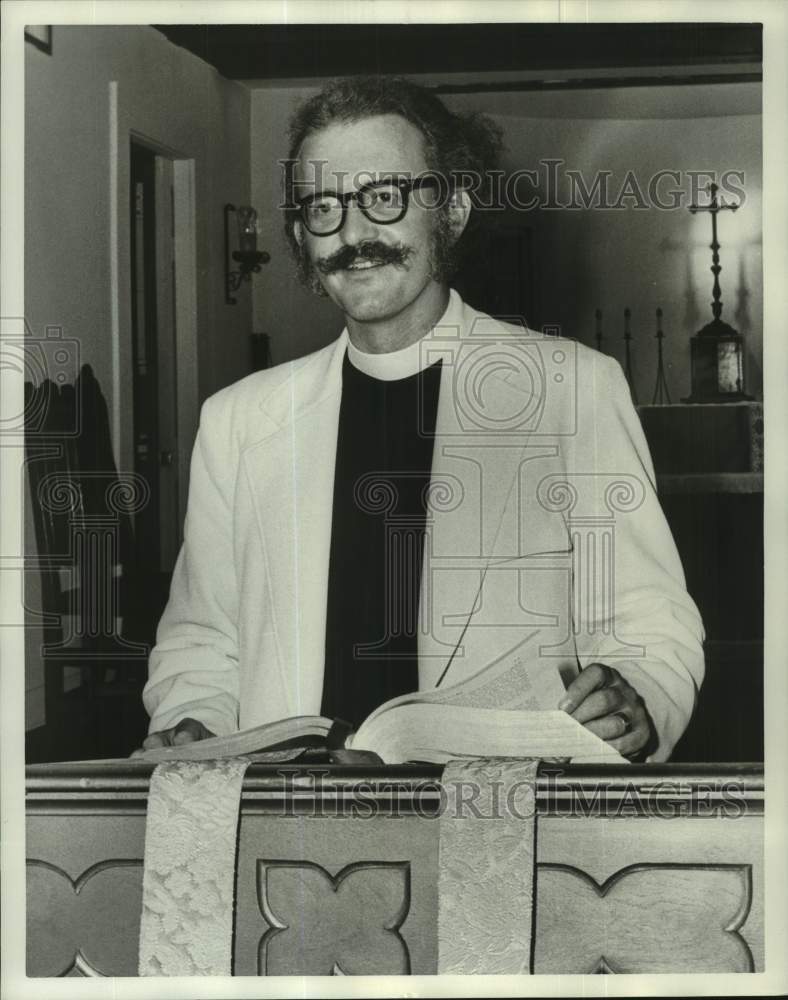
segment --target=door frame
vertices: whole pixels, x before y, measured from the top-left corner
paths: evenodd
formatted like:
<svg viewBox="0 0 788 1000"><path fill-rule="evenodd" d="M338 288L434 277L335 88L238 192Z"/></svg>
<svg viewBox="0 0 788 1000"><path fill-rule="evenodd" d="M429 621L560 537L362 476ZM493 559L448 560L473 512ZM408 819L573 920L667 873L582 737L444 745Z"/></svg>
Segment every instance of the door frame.
<svg viewBox="0 0 788 1000"><path fill-rule="evenodd" d="M175 274L175 323L177 407L177 452L179 527L181 533L186 508L191 451L199 420L198 365L197 269L195 159L167 144L161 137L149 135L137 127L119 101L118 82L112 81L109 86L110 140L110 297L112 364L112 380L110 409L112 444L120 472L131 472L134 468L133 433L133 382L130 286L131 240L128 198L130 179L130 144L132 140L173 162L173 190Z"/></svg>

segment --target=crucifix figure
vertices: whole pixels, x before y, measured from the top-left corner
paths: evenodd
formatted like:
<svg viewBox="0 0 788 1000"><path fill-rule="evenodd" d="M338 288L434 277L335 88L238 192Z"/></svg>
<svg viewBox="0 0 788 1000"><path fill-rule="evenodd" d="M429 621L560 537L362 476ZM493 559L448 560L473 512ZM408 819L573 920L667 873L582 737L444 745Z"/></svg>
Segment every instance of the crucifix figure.
<svg viewBox="0 0 788 1000"><path fill-rule="evenodd" d="M688 209L693 215L699 212L710 212L712 221L712 242L710 246L713 252L711 270L714 276L712 311L715 320L719 320L722 312L721 291L719 280L719 275L722 269L719 263L719 252L720 246L717 235L717 214L721 211L728 210L735 211L739 208L738 204L728 205L724 204L720 205L717 199L718 185L711 183L709 189L711 196L710 205L703 207L693 204Z"/></svg>
<svg viewBox="0 0 788 1000"><path fill-rule="evenodd" d="M692 393L683 401L691 403L706 403L737 402L752 399L743 392L743 341L739 333L721 319L722 306L719 276L721 271L717 227L717 216L720 211L727 210L735 211L741 206L720 204L717 198L718 186L713 183L708 188L711 197L709 205L702 207L692 204L689 208L690 213L709 212L712 220L712 263L711 270L714 276L712 309L713 319L691 339L692 383Z"/></svg>

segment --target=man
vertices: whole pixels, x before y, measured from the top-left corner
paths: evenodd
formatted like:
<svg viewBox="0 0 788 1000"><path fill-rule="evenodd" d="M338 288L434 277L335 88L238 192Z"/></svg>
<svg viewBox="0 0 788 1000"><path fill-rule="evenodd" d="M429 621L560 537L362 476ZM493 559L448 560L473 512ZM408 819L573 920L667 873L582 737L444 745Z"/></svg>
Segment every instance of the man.
<svg viewBox="0 0 788 1000"><path fill-rule="evenodd" d="M473 210L473 180L489 173L497 140L484 121L452 115L435 96L404 80L373 78L334 82L305 105L293 120L288 233L304 280L342 309L347 327L335 343L303 359L248 377L206 401L194 450L185 538L153 653L144 699L152 718L145 748L182 743L289 716L322 713L360 723L373 708L397 694L456 683L495 663L509 663L499 705L515 704L531 671L562 668L575 675L559 705L626 756L665 761L689 720L703 674L702 627L655 493L651 459L618 364L582 346L500 323L467 307L447 284Z"/></svg>

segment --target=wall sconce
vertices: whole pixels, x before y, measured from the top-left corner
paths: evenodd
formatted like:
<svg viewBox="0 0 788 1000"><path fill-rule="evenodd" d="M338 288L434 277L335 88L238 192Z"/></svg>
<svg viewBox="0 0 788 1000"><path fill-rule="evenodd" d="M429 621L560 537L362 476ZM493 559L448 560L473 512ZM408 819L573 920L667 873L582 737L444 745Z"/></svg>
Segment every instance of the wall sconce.
<svg viewBox="0 0 788 1000"><path fill-rule="evenodd" d="M266 251L257 251L257 211L249 206L240 206L236 208L231 202L224 205L225 274L225 304L236 304L237 300L231 294L239 289L243 281L249 281L252 273L259 273L261 265L269 262L270 256ZM235 213L238 227L238 249L230 252L230 214ZM238 269L232 270L232 261L239 265Z"/></svg>

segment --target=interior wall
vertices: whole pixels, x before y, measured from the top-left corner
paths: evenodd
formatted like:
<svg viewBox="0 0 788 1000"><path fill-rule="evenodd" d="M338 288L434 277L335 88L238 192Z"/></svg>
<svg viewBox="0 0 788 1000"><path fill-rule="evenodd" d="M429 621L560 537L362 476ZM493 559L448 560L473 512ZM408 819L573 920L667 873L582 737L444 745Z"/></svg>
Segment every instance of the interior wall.
<svg viewBox="0 0 788 1000"><path fill-rule="evenodd" d="M708 214L689 214L691 183L687 171L743 171L745 202L740 210L719 215L723 317L745 336L747 390L760 397L762 385L762 204L760 92L757 83L613 89L605 92L447 94L443 99L452 109L488 112L503 129L506 170L535 169L541 173L537 185L520 189L548 200L541 160L563 160L559 171L579 170L590 189L596 172L610 171L611 201L615 202L630 170L648 199L649 179L659 170L680 171L679 185L668 178L658 186L662 203L671 203L669 192L674 186L683 193L676 209L636 206L639 198L622 199L620 210L534 209L522 212L523 224L533 228L536 263L537 315L526 318L532 326L558 325L564 334L594 346L594 312L603 309L603 350L623 361L623 310L632 310L632 356L638 401L651 402L656 376L655 309L662 308L667 381L674 403L690 390L689 339L711 316L711 226ZM316 86L266 87L252 92L251 121L252 196L264 222L273 260L254 288L255 328L271 333L274 362L286 361L328 343L343 326L334 307L298 285L281 232L281 214L275 208L281 195L281 171L276 161L286 154L286 121L301 99L315 92ZM557 200L567 202L568 186L565 177Z"/></svg>
<svg viewBox="0 0 788 1000"><path fill-rule="evenodd" d="M270 335L272 362L278 364L302 356L327 344L338 335L344 324L341 314L329 300L317 296L300 284L284 235L282 211L279 207L283 197L283 172L280 163L288 154L287 130L289 118L300 102L313 94L318 86L274 87L251 91L250 128L250 146L252 203L258 211L261 230L260 246L271 254L271 260L254 279L252 292L255 330Z"/></svg>
<svg viewBox="0 0 788 1000"><path fill-rule="evenodd" d="M236 306L224 305L223 203L249 201L249 91L242 85L222 78L213 68L148 27L54 27L51 56L26 44L25 135L25 314L31 331L40 338L48 326L61 327L63 339L78 342L79 361L91 364L113 414L113 372L111 262L111 151L110 83L115 82L123 132L118 138L118 158L127 163L129 130L180 158L195 160L198 401L250 371L251 294L248 285L239 290ZM42 684L35 629L31 629L28 647L29 706L40 703L36 689ZM113 429L116 440L130 442L132 413L127 392L119 409L122 427ZM28 574L28 594L35 607L37 587L34 574ZM127 470L132 459L128 448L114 460ZM196 427L180 429L189 451ZM121 366L120 384L129 387L132 373ZM38 710L28 720L28 728L43 721ZM119 216L119 229L128 228L128 212ZM129 302L118 302L119 311L130 310ZM128 197L120 190L119 204L128 204ZM122 345L121 356L129 353L129 345ZM128 172L119 171L121 184ZM33 544L28 530L28 553Z"/></svg>
<svg viewBox="0 0 788 1000"><path fill-rule="evenodd" d="M546 207L525 213L534 233L538 315L529 319L534 326L555 325L565 334L595 347L595 309L602 309L603 350L624 363L624 309L631 309L632 365L638 402L652 402L657 372L656 308L662 308L666 375L673 403L690 393L690 337L712 319L711 220L708 213L691 214L692 171L710 171L719 179L728 171L742 172L744 182L730 177L729 184L745 191L741 209L718 214L723 319L739 330L745 341L745 375L748 392L762 398L762 221L761 118L757 114L723 117L662 120L500 119L507 145L505 165L513 169L549 160L563 161L557 168L538 168L540 204L549 204L548 169L557 169L556 202L560 205L572 202L567 170L580 170L589 190L596 175L609 170L609 204L621 201L622 208L579 210ZM665 206L678 202L677 208L662 208L650 201L649 180L660 170L677 171L681 181L667 175L656 186L657 199ZM700 192L700 204L708 204L708 193ZM635 181L624 187L630 170ZM705 176L694 184L707 185Z"/></svg>
<svg viewBox="0 0 788 1000"><path fill-rule="evenodd" d="M90 362L105 392L111 384L110 308L110 81L116 81L123 115L135 133L174 152L180 158L194 158L196 166L199 374L200 399L248 372L251 305L248 285L239 291L237 307L224 304L223 205L226 201L245 202L249 197L249 91L240 84L224 79L210 66L148 27L55 27L52 56L26 46L26 230L25 235L26 317L36 334L49 325L63 326L63 336L79 338L83 359Z"/></svg>

